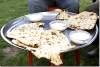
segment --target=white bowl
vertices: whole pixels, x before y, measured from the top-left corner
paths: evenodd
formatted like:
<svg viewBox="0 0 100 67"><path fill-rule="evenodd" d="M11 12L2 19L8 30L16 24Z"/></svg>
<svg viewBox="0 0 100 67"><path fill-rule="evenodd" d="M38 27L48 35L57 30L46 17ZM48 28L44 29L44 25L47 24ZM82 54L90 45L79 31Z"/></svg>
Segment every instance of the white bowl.
<svg viewBox="0 0 100 67"><path fill-rule="evenodd" d="M77 44L83 44L88 43L91 39L92 37L90 33L86 31L80 30L77 30L70 32L69 35L71 41Z"/></svg>
<svg viewBox="0 0 100 67"><path fill-rule="evenodd" d="M66 29L67 28L69 24L68 21L64 20L56 20L51 22L50 21L50 25L49 23L51 29L62 31Z"/></svg>

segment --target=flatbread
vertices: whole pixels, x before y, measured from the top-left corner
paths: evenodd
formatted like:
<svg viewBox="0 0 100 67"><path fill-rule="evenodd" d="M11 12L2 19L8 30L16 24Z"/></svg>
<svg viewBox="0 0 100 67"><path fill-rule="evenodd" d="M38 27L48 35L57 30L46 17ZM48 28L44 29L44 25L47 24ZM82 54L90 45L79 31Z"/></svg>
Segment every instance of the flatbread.
<svg viewBox="0 0 100 67"><path fill-rule="evenodd" d="M80 14L75 15L71 17L70 17L69 21L71 21L70 26L70 28L75 29L81 29L85 30L83 29L88 30L93 29L95 25L97 20L97 16L96 13L92 12L91 12L83 11L85 12L81 12Z"/></svg>
<svg viewBox="0 0 100 67"><path fill-rule="evenodd" d="M58 17L57 15L57 19L61 20L65 20L63 19L67 20L71 17L70 13L69 15L68 12L64 11L60 11Z"/></svg>
<svg viewBox="0 0 100 67"><path fill-rule="evenodd" d="M60 13L57 17L57 19L60 19L67 20L71 23L70 24L69 28L74 29L78 29L89 30L93 29L95 25L97 20L97 16L96 13L92 12L85 11L75 15L69 15L68 12L63 11L61 12ZM66 23L67 25L67 22Z"/></svg>
<svg viewBox="0 0 100 67"><path fill-rule="evenodd" d="M76 46L71 45L69 40L68 39L64 34L59 31L53 30L44 30L43 27L41 27L39 26L44 24L37 23L39 24L35 23L28 23L30 24L25 24L21 25L18 27L17 27L11 31L9 32L7 32L7 36L14 39L11 41L15 44L19 45L20 46L24 47L30 51L37 57L39 58L44 57L51 60L51 62L55 64L56 65L62 64L62 62L59 55L60 53L68 50L75 47Z"/></svg>

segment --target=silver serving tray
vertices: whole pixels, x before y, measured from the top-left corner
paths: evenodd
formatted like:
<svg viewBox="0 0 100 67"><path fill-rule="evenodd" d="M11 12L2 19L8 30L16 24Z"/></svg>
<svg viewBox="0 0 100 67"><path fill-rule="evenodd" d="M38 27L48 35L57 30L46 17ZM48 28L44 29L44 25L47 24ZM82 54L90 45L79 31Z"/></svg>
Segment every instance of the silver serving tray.
<svg viewBox="0 0 100 67"><path fill-rule="evenodd" d="M13 20L12 20L6 24L1 28L1 35L4 40L11 45L12 45L19 48L27 50L26 49L26 48L19 46L11 42L13 41L11 41L12 39L7 37L6 34L7 32L12 30L16 27L23 24L35 22L28 17L31 16L35 17L35 15L39 16L37 15L41 16L40 15L42 16L41 22L42 20L45 24L45 29L49 29L49 22L56 19L54 18L56 17L58 13L50 12L39 12L41 13L36 13L27 15L17 18ZM85 44L80 44L82 45L78 44L74 44L76 45L76 47L69 50L66 50L66 52L78 49L85 47L91 44L96 38L98 33L98 29L97 24L94 29L88 31L92 36L91 40L87 43ZM71 31L74 31L71 29L67 29L62 32L69 38L69 36L68 36ZM70 13L73 15L75 14Z"/></svg>

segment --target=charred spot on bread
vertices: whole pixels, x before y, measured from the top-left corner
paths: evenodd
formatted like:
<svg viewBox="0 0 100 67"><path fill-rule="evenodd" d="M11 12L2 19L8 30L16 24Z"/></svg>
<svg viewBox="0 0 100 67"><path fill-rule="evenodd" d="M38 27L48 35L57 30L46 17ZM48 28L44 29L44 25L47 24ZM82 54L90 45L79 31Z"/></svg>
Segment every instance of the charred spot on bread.
<svg viewBox="0 0 100 67"><path fill-rule="evenodd" d="M51 35L56 35L56 33L54 32L50 32L53 34Z"/></svg>
<svg viewBox="0 0 100 67"><path fill-rule="evenodd" d="M38 44L34 44L34 48L38 48L39 47Z"/></svg>
<svg viewBox="0 0 100 67"><path fill-rule="evenodd" d="M45 26L43 25L39 25L39 27L43 28Z"/></svg>
<svg viewBox="0 0 100 67"><path fill-rule="evenodd" d="M94 15L94 13L91 13L90 16Z"/></svg>
<svg viewBox="0 0 100 67"><path fill-rule="evenodd" d="M36 50L31 50L34 52L36 52Z"/></svg>
<svg viewBox="0 0 100 67"><path fill-rule="evenodd" d="M29 44L28 46L30 47L34 47L33 46Z"/></svg>

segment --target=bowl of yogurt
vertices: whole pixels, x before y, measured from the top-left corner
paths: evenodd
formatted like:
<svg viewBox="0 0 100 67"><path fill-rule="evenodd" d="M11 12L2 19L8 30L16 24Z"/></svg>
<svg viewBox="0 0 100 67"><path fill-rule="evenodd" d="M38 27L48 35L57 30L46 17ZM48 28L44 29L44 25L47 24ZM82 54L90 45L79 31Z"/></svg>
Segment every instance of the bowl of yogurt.
<svg viewBox="0 0 100 67"><path fill-rule="evenodd" d="M51 21L49 24L51 29L62 31L69 27L69 21L67 20L54 20L56 21Z"/></svg>
<svg viewBox="0 0 100 67"><path fill-rule="evenodd" d="M75 31L71 31L69 34L69 37L71 41L77 44L83 44L88 43L91 39L92 37L90 33L86 31L80 30L73 30Z"/></svg>

